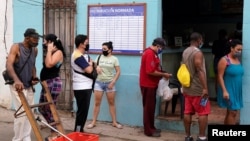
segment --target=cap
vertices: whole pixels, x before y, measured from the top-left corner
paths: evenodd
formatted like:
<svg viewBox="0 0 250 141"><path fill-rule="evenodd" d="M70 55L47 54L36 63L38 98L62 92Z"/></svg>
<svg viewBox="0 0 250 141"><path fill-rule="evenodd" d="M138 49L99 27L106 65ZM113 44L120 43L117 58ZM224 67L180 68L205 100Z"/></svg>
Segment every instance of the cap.
<svg viewBox="0 0 250 141"><path fill-rule="evenodd" d="M157 37L159 38L154 39L153 44L154 45L159 45L163 47L163 48L166 47L166 43L165 39L161 38Z"/></svg>
<svg viewBox="0 0 250 141"><path fill-rule="evenodd" d="M39 38L40 37L44 37L40 35L36 32L36 30L32 28L28 28L28 30L27 28L24 34L24 37L30 37L30 36Z"/></svg>

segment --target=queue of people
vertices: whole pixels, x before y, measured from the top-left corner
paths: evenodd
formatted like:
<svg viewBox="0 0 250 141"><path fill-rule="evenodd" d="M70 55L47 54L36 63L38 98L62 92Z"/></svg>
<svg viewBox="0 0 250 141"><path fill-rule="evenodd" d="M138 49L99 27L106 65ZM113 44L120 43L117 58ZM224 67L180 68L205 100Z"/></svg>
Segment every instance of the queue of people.
<svg viewBox="0 0 250 141"><path fill-rule="evenodd" d="M75 38L75 48L71 56L72 80L72 84L74 95L76 99L77 108L74 131L83 132L88 115L92 91L94 92L94 106L92 122L86 126L87 129L94 128L97 120L103 95L106 94L113 126L119 129L123 127L118 121L116 114L115 98L116 94L116 89L115 85L118 80L121 73L119 59L112 53L114 49L112 41L102 43L102 54L98 55L94 61L88 54L89 46L89 40L87 35L79 34ZM182 60L186 63L191 75L191 82L190 87L183 87L183 93L185 101L184 116L183 122L186 134L185 141L193 141L190 128L193 114L197 113L199 122L199 134L196 141L207 141L206 132L208 121L208 116L211 110L210 106L204 55L200 49L203 44L203 37L199 32L193 32L190 37L190 46L185 49L182 54ZM30 105L34 104L34 96L33 85L37 84L39 80L36 74L36 68L35 64L36 58L38 52L37 47L40 35L33 28L29 28L25 31L23 42L13 44L10 50L6 65L7 71L13 79L14 83L10 85L10 88L16 110L20 107L21 103L17 92L22 91ZM220 107L227 109L224 124L236 124L236 119L237 111L243 107L242 96L242 78L244 70L240 62L242 47L241 41L237 39L231 39L227 42L230 52L221 56L215 60L215 64L218 81L218 103ZM158 56L166 45L166 41L162 38L155 38L150 46L145 49L142 54L140 67L139 82L142 98L144 135L152 137L161 137L161 130L156 128L154 124L155 117L156 97L156 92L159 81L162 77L169 79L173 74L165 72L161 69L161 64ZM62 81L59 74L61 66L66 55L61 40L54 34L48 34L44 36L43 46L47 51L43 63L43 67L40 74L40 81L46 81L48 86L55 105L58 97L62 90ZM30 141L31 127L27 117L23 116L14 120L14 136L12 141L17 141L21 140ZM44 117L48 123L54 122L50 109L48 106L42 106L38 110ZM90 74L96 69L98 75L96 80L87 76L86 73ZM42 88L39 103L46 102L45 92ZM51 130L51 134L45 139L49 141L57 137L57 133ZM200 104L202 99L206 100L206 104Z"/></svg>

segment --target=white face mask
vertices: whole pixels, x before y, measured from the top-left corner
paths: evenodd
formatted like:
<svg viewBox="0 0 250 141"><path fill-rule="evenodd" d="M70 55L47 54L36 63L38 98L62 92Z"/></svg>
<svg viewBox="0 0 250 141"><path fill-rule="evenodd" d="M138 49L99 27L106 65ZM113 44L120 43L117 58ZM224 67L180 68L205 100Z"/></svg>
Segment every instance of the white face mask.
<svg viewBox="0 0 250 141"><path fill-rule="evenodd" d="M236 51L238 52L235 52L233 56L239 58L240 58L242 54L241 51Z"/></svg>

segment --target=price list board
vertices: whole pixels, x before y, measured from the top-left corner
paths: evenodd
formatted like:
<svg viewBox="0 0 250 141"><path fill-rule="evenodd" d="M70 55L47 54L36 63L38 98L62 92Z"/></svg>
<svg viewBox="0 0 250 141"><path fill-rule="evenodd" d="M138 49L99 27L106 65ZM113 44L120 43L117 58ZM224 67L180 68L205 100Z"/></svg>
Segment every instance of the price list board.
<svg viewBox="0 0 250 141"><path fill-rule="evenodd" d="M140 4L132 3L134 4L104 5L88 5L88 32L90 48L89 53L100 53L102 48L102 43L112 41L114 49L112 53L119 54L141 54L145 46L145 35L146 31L145 28L146 22L145 24L146 18L146 3Z"/></svg>

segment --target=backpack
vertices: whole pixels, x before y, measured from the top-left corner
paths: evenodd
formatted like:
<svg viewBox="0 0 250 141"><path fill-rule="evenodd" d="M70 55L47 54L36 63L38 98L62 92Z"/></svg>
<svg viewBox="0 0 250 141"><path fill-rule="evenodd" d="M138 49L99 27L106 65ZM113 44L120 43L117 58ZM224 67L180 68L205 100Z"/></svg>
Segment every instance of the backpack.
<svg viewBox="0 0 250 141"><path fill-rule="evenodd" d="M190 87L190 77L191 77L188 69L186 65L187 64L182 63L177 72L177 77L182 86L186 87Z"/></svg>

